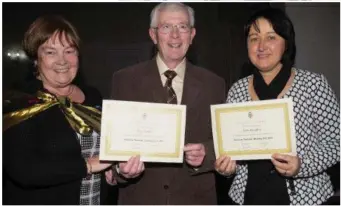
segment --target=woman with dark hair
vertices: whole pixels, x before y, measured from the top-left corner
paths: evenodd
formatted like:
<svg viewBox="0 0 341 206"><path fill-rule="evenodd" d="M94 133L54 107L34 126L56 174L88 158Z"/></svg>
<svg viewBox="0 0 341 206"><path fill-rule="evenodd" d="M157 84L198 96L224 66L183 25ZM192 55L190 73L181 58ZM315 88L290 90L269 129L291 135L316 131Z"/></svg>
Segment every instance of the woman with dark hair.
<svg viewBox="0 0 341 206"><path fill-rule="evenodd" d="M102 101L101 95L96 89L75 84L75 79L78 73L79 61L79 46L80 40L76 30L67 20L58 16L45 16L39 18L31 24L24 37L23 46L25 51L35 65L34 74L36 78L29 82L18 92L12 93L10 98L5 101L11 111L7 111L3 118L3 170L6 177L3 190L4 204L26 204L35 205L42 204L46 205L51 204L55 205L64 204L72 205L81 204L95 205L100 203L100 188L101 176L99 172L107 168L112 164L100 163L99 158L99 138L101 113L100 108Z"/></svg>
<svg viewBox="0 0 341 206"><path fill-rule="evenodd" d="M227 103L233 103L285 98L292 98L294 105L295 130L297 141L297 155L273 154L271 160L233 161L227 156L218 157L215 164L216 170L221 174L227 176L235 176L229 194L234 202L240 204L263 204L286 205L291 204L308 205L321 204L334 194L330 178L326 172L328 168L336 164L340 158L339 105L334 93L323 75L311 72L293 67L296 53L295 34L292 23L285 13L278 9L267 9L258 12L251 17L245 27L245 34L247 41L248 55L253 74L234 83L228 93Z"/></svg>

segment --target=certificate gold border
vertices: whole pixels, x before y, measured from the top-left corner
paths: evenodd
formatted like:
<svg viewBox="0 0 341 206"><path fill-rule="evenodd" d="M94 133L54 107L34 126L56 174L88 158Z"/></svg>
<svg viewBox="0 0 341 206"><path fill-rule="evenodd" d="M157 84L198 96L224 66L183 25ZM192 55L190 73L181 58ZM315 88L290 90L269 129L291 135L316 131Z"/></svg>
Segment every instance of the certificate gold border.
<svg viewBox="0 0 341 206"><path fill-rule="evenodd" d="M175 142L176 146L175 151L174 153L164 153L142 152L144 153L129 151L120 151L112 150L111 147L112 142L111 141L112 130L111 125L112 125L112 121L107 121L107 124L103 126L106 127L105 133L102 138L105 138L105 143L106 141L104 152L104 156L108 157L113 156L127 156L142 155L148 157L152 157L173 158L178 158L182 156L182 152L180 150L180 142L182 131L181 132L182 118L182 110L178 109L155 108L151 109L152 108L143 108L142 106L141 110L150 113L163 113L176 114L176 138ZM110 107L110 105L103 105L106 107ZM127 107L136 107L134 106L128 106L127 104Z"/></svg>
<svg viewBox="0 0 341 206"><path fill-rule="evenodd" d="M288 105L287 103L272 103L274 104L269 104L249 106L244 106L229 108L220 108L215 110L216 129L217 133L218 149L219 155L239 156L244 155L260 155L278 153L288 153L292 152L291 135L290 123ZM258 150L236 151L224 151L223 146L223 140L221 128L221 124L220 115L221 113L240 112L260 110L269 109L278 109L276 108L281 108L283 109L285 121L284 120L285 126L285 131L286 141L287 147L283 149L272 149Z"/></svg>

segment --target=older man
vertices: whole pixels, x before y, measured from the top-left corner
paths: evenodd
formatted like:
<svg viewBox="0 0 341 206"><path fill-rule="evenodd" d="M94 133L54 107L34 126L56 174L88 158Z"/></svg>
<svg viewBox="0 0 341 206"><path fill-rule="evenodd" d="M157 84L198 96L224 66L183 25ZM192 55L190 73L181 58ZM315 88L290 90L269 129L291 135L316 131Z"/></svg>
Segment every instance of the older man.
<svg viewBox="0 0 341 206"><path fill-rule="evenodd" d="M196 34L194 26L194 13L193 9L181 3L161 3L152 10L149 33L152 40L158 49L158 54L153 59L116 72L113 76L112 98L118 100L180 104L187 105L187 113L184 154L185 160L184 164L148 163L141 162L138 157L133 157L127 162L120 162L114 171L116 179L120 185L118 204L216 204L216 193L213 169L215 159L212 140L210 117L210 105L225 102L225 84L223 79L209 71L194 65L187 61L185 56Z"/></svg>

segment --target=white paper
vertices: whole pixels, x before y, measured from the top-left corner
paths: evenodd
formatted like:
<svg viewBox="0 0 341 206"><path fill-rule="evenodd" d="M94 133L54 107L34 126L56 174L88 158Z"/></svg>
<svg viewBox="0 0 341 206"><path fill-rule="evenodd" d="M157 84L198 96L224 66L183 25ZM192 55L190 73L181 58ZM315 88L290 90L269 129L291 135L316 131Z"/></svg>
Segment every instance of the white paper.
<svg viewBox="0 0 341 206"><path fill-rule="evenodd" d="M272 153L296 154L296 140L294 126L292 103L291 99L278 99L276 100L270 100L228 104L212 105L211 107L212 129L214 140L214 144L216 157L225 154L236 160L267 159L271 159Z"/></svg>
<svg viewBox="0 0 341 206"><path fill-rule="evenodd" d="M100 160L125 161L134 155L141 155L141 161L148 162L183 162L183 151L186 116L186 106L182 105L151 103L134 102L110 100L103 100L102 126L101 139L100 156Z"/></svg>

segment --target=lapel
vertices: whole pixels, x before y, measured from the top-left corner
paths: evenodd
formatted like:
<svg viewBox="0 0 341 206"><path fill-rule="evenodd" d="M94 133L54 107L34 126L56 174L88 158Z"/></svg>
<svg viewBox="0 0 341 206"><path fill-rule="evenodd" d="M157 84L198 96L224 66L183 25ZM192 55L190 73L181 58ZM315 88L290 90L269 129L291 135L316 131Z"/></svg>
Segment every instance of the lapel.
<svg viewBox="0 0 341 206"><path fill-rule="evenodd" d="M183 91L182 99L181 103L182 105L186 105L187 110L186 113L186 125L187 125L189 121L193 122L197 121L199 114L200 113L195 110L190 111L193 108L198 104L199 96L201 95L199 95L202 90L202 84L197 76L196 68L190 63L187 60L186 64L186 68L184 80ZM174 181L175 178L178 177L179 173L182 173L182 165L176 165L170 175L170 181ZM189 130L188 132L187 127L186 128L185 136L188 135Z"/></svg>
<svg viewBox="0 0 341 206"><path fill-rule="evenodd" d="M196 72L194 66L190 63L187 60L186 64L185 79L184 78L183 94L181 104L186 105L187 105L188 108L190 108L194 105L196 101L199 96L199 94L202 89L202 84L196 76Z"/></svg>
<svg viewBox="0 0 341 206"><path fill-rule="evenodd" d="M140 92L143 96L140 98L144 100L142 101L161 103L165 103L167 102L167 98L166 93L162 85L162 83L157 66L156 62L156 58L151 59L143 69L142 67L142 72L141 83Z"/></svg>

